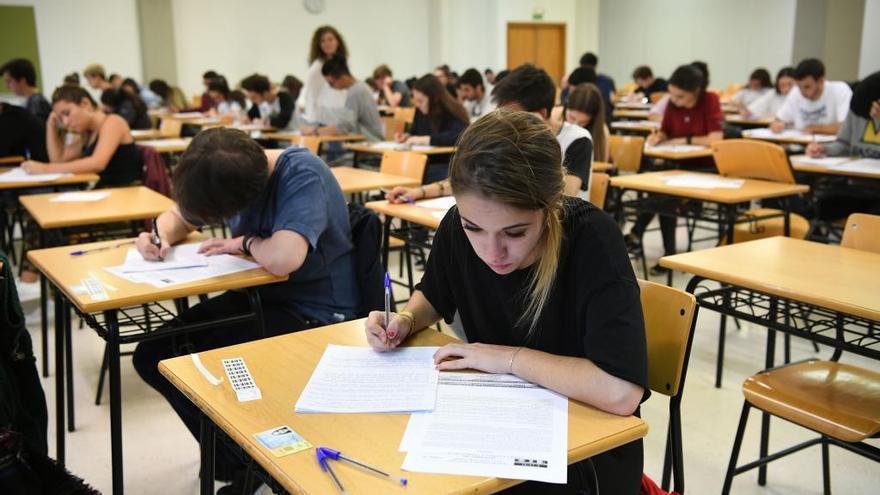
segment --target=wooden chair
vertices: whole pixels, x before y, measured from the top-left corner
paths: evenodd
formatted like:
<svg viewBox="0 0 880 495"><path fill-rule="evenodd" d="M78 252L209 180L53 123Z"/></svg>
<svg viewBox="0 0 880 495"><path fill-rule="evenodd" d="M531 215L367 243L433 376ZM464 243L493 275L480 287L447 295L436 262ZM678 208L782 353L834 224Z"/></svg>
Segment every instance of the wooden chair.
<svg viewBox="0 0 880 495"><path fill-rule="evenodd" d="M380 172L390 174L402 176L422 181L426 166L427 158L426 154L407 151L398 151L388 150L383 153L382 159L380 165Z"/></svg>
<svg viewBox="0 0 880 495"><path fill-rule="evenodd" d="M822 467L824 491L826 495L831 493L830 478L829 445L835 445L880 463L880 449L863 441L880 435L880 373L835 361L809 360L763 371L748 378L743 385L744 402L721 495L729 494L734 476L759 467L758 484L765 485L767 463L817 444L822 446ZM769 441L769 416L762 426L762 446L759 460L737 467L737 461L751 407L757 408L764 413L781 418L818 433L820 436L768 455L766 446Z"/></svg>
<svg viewBox="0 0 880 495"><path fill-rule="evenodd" d="M396 134L405 132L406 122L391 116L381 117L384 131L384 140L389 141L394 141Z"/></svg>
<svg viewBox="0 0 880 495"><path fill-rule="evenodd" d="M320 148L321 142L319 137L315 136L300 136L295 137L291 139L291 144L299 147L308 149L311 153L315 155L319 155Z"/></svg>
<svg viewBox="0 0 880 495"><path fill-rule="evenodd" d="M393 109L393 115L395 119L401 120L408 124L412 123L415 115L416 107L397 107Z"/></svg>
<svg viewBox="0 0 880 495"><path fill-rule="evenodd" d="M860 213L854 213L848 217L840 246L849 248L873 252L880 253L880 216Z"/></svg>
<svg viewBox="0 0 880 495"><path fill-rule="evenodd" d="M164 137L175 138L180 137L183 123L181 120L166 117L161 119L159 127L160 134Z"/></svg>
<svg viewBox="0 0 880 495"><path fill-rule="evenodd" d="M640 169L645 138L641 136L631 136L609 135L611 160L619 171L637 173Z"/></svg>
<svg viewBox="0 0 880 495"><path fill-rule="evenodd" d="M669 397L669 419L662 477L662 489L669 491L670 473L674 481L674 491L683 494L685 486L684 482L680 407L691 346L694 326L698 309L695 297L691 294L681 290L645 280L639 280L642 308L644 317L648 359L648 380L651 391Z"/></svg>
<svg viewBox="0 0 880 495"><path fill-rule="evenodd" d="M604 209L610 177L608 174L600 172L593 172L592 175L590 189L589 193L590 197L589 199L591 203L600 208Z"/></svg>

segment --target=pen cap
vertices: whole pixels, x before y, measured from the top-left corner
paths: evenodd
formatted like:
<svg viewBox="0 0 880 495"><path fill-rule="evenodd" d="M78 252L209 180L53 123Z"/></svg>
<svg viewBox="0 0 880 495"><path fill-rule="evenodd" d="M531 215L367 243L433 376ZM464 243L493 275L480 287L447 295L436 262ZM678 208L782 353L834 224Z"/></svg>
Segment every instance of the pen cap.
<svg viewBox="0 0 880 495"><path fill-rule="evenodd" d="M320 447L316 449L316 453L317 459L323 471L327 471L327 460L328 456L325 452L324 449ZM336 454L338 455L338 451Z"/></svg>
<svg viewBox="0 0 880 495"><path fill-rule="evenodd" d="M323 453L325 458L331 458L337 460L338 460L341 453L342 452L338 451L328 448L324 447L321 447L317 450L319 450Z"/></svg>
<svg viewBox="0 0 880 495"><path fill-rule="evenodd" d="M386 289L390 289L391 287L391 281L390 276L388 272L385 273L384 282L384 286Z"/></svg>

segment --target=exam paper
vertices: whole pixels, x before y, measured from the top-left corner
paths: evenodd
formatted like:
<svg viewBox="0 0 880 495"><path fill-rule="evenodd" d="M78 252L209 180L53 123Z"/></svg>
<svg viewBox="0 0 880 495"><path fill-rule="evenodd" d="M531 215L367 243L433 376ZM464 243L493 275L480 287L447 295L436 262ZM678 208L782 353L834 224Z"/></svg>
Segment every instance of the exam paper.
<svg viewBox="0 0 880 495"><path fill-rule="evenodd" d="M206 266L193 266L185 268L155 270L149 271L124 271L125 265L103 268L108 272L118 277L134 283L146 283L158 288L163 288L175 285L194 282L244 271L260 267L257 263L227 254L204 257L207 264ZM185 246L196 246L188 249L197 249L198 243L178 246L179 249Z"/></svg>
<svg viewBox="0 0 880 495"><path fill-rule="evenodd" d="M168 139L144 140L138 142L137 144L143 146L155 147L172 146L181 146L188 145L190 140L186 138L170 138Z"/></svg>
<svg viewBox="0 0 880 495"><path fill-rule="evenodd" d="M407 453L402 469L410 471L485 476L564 483L567 479L568 399L560 395L510 375L459 373L442 373L439 380L436 408L431 412L412 414L399 449Z"/></svg>
<svg viewBox="0 0 880 495"><path fill-rule="evenodd" d="M618 128L633 128L650 127L659 129L661 127L661 123L656 121L644 120L637 121L621 121L613 123L613 127Z"/></svg>
<svg viewBox="0 0 880 495"><path fill-rule="evenodd" d="M651 146L646 145L645 150L672 152L689 152L698 151L706 149L706 147L701 145L673 144L659 144L661 145Z"/></svg>
<svg viewBox="0 0 880 495"><path fill-rule="evenodd" d="M880 159L870 159L866 158L846 162L832 167L836 170L853 172L874 173L880 173Z"/></svg>
<svg viewBox="0 0 880 495"><path fill-rule="evenodd" d="M451 208L456 205L456 200L454 196L445 196L426 200L417 201L416 206L424 208L443 210L445 211Z"/></svg>
<svg viewBox="0 0 880 495"><path fill-rule="evenodd" d="M438 347L406 347L383 353L377 352L368 347L357 347L328 345L295 405L295 413L396 413L431 410L435 407L438 373L432 359Z"/></svg>
<svg viewBox="0 0 880 495"><path fill-rule="evenodd" d="M804 156L800 157L792 157L792 162L796 164L814 165L815 166L830 167L843 164L852 160L850 157L822 157L816 158Z"/></svg>
<svg viewBox="0 0 880 495"><path fill-rule="evenodd" d="M762 139L778 139L782 138L789 139L798 139L807 142L814 140L817 142L832 142L836 140L836 136L824 134L813 134L804 132L799 130L787 129L780 132L774 132L769 128L757 128L743 131L743 136L748 137Z"/></svg>
<svg viewBox="0 0 880 495"><path fill-rule="evenodd" d="M124 273L146 272L155 271L172 270L197 267L207 267L209 264L207 256L197 253L200 243L191 243L177 246L170 248L164 259L160 261L145 260L136 248L129 249L120 271Z"/></svg>
<svg viewBox="0 0 880 495"><path fill-rule="evenodd" d="M719 177L705 176L693 174L681 174L662 178L667 186L674 187L710 189L720 188L733 189L738 189L742 187L744 183L744 179L734 179Z"/></svg>
<svg viewBox="0 0 880 495"><path fill-rule="evenodd" d="M73 175L71 174L54 173L48 174L29 174L23 169L19 167L16 167L4 173L0 174L0 182L45 182L57 180L63 176Z"/></svg>
<svg viewBox="0 0 880 495"><path fill-rule="evenodd" d="M387 150L394 150L402 148L402 144L392 141L382 141L378 142L370 143L370 147L374 149Z"/></svg>
<svg viewBox="0 0 880 495"><path fill-rule="evenodd" d="M98 201L107 197L110 195L110 191L89 191L87 192L72 192L62 193L53 197L48 201L52 202L93 202Z"/></svg>

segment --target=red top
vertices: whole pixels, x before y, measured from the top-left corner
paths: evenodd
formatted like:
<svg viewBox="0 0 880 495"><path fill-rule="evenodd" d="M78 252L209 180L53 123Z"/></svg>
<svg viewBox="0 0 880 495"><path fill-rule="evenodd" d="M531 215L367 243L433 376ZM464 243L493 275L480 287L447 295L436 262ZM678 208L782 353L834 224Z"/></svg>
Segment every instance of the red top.
<svg viewBox="0 0 880 495"><path fill-rule="evenodd" d="M721 131L724 118L718 95L710 92L703 92L692 109L678 107L669 102L665 110L662 122L661 129L668 139L675 138L705 136L712 132Z"/></svg>

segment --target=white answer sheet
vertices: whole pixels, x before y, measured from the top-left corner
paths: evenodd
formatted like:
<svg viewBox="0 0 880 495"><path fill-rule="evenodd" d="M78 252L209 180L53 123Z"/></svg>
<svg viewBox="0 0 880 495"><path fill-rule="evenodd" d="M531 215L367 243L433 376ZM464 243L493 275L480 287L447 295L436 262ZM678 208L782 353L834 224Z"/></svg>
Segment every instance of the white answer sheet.
<svg viewBox="0 0 880 495"><path fill-rule="evenodd" d="M820 134L813 134L793 129L787 129L777 133L768 128L757 128L743 131L743 136L758 139L800 139L806 142L814 140L817 142L832 142L836 140L836 135Z"/></svg>
<svg viewBox="0 0 880 495"><path fill-rule="evenodd" d="M48 201L52 202L93 202L98 201L107 197L110 195L110 191L87 191L85 192L71 192L61 193L53 197Z"/></svg>
<svg viewBox="0 0 880 495"><path fill-rule="evenodd" d="M197 253L200 243L193 243L175 246L170 249L163 260L157 261L145 260L136 248L130 248L127 253L125 261L120 270L124 273L147 272L154 271L175 270L185 268L204 267L209 266L209 261L207 256Z"/></svg>
<svg viewBox="0 0 880 495"><path fill-rule="evenodd" d="M375 351L368 347L359 347L328 345L295 405L295 413L401 413L431 410L435 408L438 374L432 357L439 347L405 347L382 353Z"/></svg>
<svg viewBox="0 0 880 495"><path fill-rule="evenodd" d="M850 157L813 157L801 156L796 158L794 156L791 160L793 164L800 164L827 167L832 167L843 164L852 160Z"/></svg>
<svg viewBox="0 0 880 495"><path fill-rule="evenodd" d="M134 283L146 283L158 288L162 288L227 275L260 267L257 263L238 257L226 254L204 257L208 265L200 265L185 267L179 266L173 269L165 269L142 271L126 271L126 265L103 268L108 272L118 277ZM179 246L175 249L185 248L193 252L197 249L198 243Z"/></svg>
<svg viewBox="0 0 880 495"><path fill-rule="evenodd" d="M721 177L716 177L693 174L681 174L662 178L666 185L672 187L710 189L720 188L737 189L742 187L744 183L744 179L733 179Z"/></svg>
<svg viewBox="0 0 880 495"><path fill-rule="evenodd" d="M18 167L10 170L4 173L0 174L0 182L45 182L57 180L63 176L68 176L73 174L54 173L44 174L29 174L22 168Z"/></svg>
<svg viewBox="0 0 880 495"><path fill-rule="evenodd" d="M687 152L700 151L706 149L706 146L700 145L676 144L661 144L653 146L646 145L644 148L646 152L651 150L661 152L659 151L668 152Z"/></svg>
<svg viewBox="0 0 880 495"><path fill-rule="evenodd" d="M416 202L416 206L424 208L443 210L446 211L456 205L456 200L454 196L443 196L435 198Z"/></svg>
<svg viewBox="0 0 880 495"><path fill-rule="evenodd" d="M568 398L510 375L459 373L441 373L439 382L436 408L431 412L412 414L400 447L407 455L401 469L409 471L497 477L558 483L567 483Z"/></svg>
<svg viewBox="0 0 880 495"><path fill-rule="evenodd" d="M846 162L832 167L837 170L844 171L870 173L880 173L880 159L863 158Z"/></svg>

